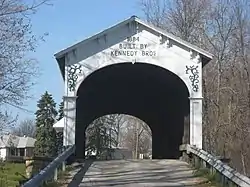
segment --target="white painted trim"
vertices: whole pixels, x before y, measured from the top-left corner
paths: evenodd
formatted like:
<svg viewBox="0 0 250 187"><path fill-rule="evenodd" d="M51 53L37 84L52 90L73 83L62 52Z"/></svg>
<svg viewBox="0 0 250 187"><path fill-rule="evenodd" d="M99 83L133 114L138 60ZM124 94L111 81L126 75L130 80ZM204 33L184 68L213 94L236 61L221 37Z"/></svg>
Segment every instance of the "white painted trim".
<svg viewBox="0 0 250 187"><path fill-rule="evenodd" d="M213 55L200 48L193 45L185 41L180 38L173 35L164 31L163 30L152 25L143 21L137 17L135 16L131 16L131 17L115 25L104 30L97 34L73 45L59 52L54 55L57 59L63 56L69 52L77 48L81 45L83 45L91 40L97 39L108 32L109 32L120 27L121 26L129 23L133 21L135 21L146 27L178 43L184 46L190 48L188 49L193 50L206 57L210 59L210 61L213 57Z"/></svg>

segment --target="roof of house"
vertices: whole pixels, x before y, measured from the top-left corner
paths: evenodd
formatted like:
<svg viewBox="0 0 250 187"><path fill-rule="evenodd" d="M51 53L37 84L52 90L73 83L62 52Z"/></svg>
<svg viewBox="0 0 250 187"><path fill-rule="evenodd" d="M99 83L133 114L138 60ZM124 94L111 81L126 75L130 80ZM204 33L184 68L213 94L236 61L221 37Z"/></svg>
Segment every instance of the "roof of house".
<svg viewBox="0 0 250 187"><path fill-rule="evenodd" d="M34 147L34 146L36 139L29 137L20 137L19 140L19 144L18 142L17 148L18 148L33 147Z"/></svg>
<svg viewBox="0 0 250 187"><path fill-rule="evenodd" d="M213 57L213 55L206 51L181 39L182 38L177 37L172 34L167 32L160 28L156 27L153 25L149 23L147 23L143 21L136 16L131 16L131 17L119 23L114 26L108 28L99 33L92 36L67 48L62 50L59 52L55 54L55 56L59 63L59 59L69 52L73 50L79 46L79 45L83 45L90 41L100 37L101 36L106 34L111 31L116 29L124 25L132 22L136 22L168 38L175 41L180 44L188 48L197 52L205 59L206 63L212 59Z"/></svg>
<svg viewBox="0 0 250 187"><path fill-rule="evenodd" d="M64 126L64 116L63 118L57 121L53 126L55 128L63 128Z"/></svg>
<svg viewBox="0 0 250 187"><path fill-rule="evenodd" d="M53 129L54 127L56 131L59 132L63 132L64 124L64 118L65 120L64 116L63 118L57 121L53 126Z"/></svg>
<svg viewBox="0 0 250 187"><path fill-rule="evenodd" d="M8 147L24 148L27 147L34 147L34 142L35 144L36 139L29 137L22 137L10 134L7 134L0 137L0 146L1 148Z"/></svg>

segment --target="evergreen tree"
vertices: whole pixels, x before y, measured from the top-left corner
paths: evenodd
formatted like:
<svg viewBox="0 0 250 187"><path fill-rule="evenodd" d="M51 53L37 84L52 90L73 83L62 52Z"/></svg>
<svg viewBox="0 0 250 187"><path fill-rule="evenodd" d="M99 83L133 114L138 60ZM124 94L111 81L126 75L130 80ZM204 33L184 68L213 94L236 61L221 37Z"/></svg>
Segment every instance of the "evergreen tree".
<svg viewBox="0 0 250 187"><path fill-rule="evenodd" d="M37 156L53 157L56 156L57 151L56 142L56 132L54 128L53 127L54 122L55 124L55 119L57 115L56 106L56 104L51 94L49 94L46 90L45 94L42 95L40 100L39 100L37 105L38 109L35 114L36 116L36 133L35 135L36 139L34 151L34 155Z"/></svg>
<svg viewBox="0 0 250 187"><path fill-rule="evenodd" d="M99 118L93 121L89 126L86 131L86 150L88 155L92 154L90 153L92 152L96 152L97 157L101 156L103 154L110 148L117 145L116 138L113 127L115 126L114 116L112 115L107 115Z"/></svg>
<svg viewBox="0 0 250 187"><path fill-rule="evenodd" d="M92 122L88 127L86 131L86 147L87 155L89 155L93 152L96 152L96 155L99 157L102 153L105 148L107 148L107 143L108 135L106 132L104 121L104 119L105 118L101 117Z"/></svg>
<svg viewBox="0 0 250 187"><path fill-rule="evenodd" d="M64 102L62 101L59 106L58 115L58 119L56 120L59 120L63 118L64 116Z"/></svg>
<svg viewBox="0 0 250 187"><path fill-rule="evenodd" d="M59 155L62 150L63 148L63 132L57 132L57 143L58 153ZM62 119L64 116L64 102L62 101L59 106L58 115L57 121L58 119L58 121Z"/></svg>

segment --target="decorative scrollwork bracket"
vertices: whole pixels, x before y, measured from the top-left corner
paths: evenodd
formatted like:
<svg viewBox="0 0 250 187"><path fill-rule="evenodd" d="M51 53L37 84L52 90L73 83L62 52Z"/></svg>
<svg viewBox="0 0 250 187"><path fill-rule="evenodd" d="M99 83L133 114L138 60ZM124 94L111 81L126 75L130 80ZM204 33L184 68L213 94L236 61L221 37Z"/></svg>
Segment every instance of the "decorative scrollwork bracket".
<svg viewBox="0 0 250 187"><path fill-rule="evenodd" d="M196 63L200 63L201 61L200 54L197 52L193 50L190 51L190 57L192 61L193 59Z"/></svg>
<svg viewBox="0 0 250 187"><path fill-rule="evenodd" d="M71 65L68 69L68 87L70 91L75 91L76 83L78 79L78 74L81 73L82 73L82 66L79 64L75 64Z"/></svg>
<svg viewBox="0 0 250 187"><path fill-rule="evenodd" d="M194 92L198 92L199 88L199 74L198 67L200 66L191 65L193 66L186 66L186 74L190 74L191 72L191 75L189 76L190 82L191 80L192 89Z"/></svg>
<svg viewBox="0 0 250 187"><path fill-rule="evenodd" d="M160 44L162 45L166 45L164 46L168 48L172 47L172 43L171 43L170 39L162 35L159 36L160 40Z"/></svg>

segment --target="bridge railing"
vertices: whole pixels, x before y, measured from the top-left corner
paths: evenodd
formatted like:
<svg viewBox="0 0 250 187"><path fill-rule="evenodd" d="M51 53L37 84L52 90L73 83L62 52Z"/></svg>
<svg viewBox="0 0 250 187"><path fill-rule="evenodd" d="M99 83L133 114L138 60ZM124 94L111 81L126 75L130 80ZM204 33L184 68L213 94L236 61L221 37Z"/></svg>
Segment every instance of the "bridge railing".
<svg viewBox="0 0 250 187"><path fill-rule="evenodd" d="M75 146L74 145L70 146L50 163L43 169L37 174L21 186L24 187L37 187L41 186L52 178L52 180L56 181L58 176L58 169L61 165L64 172L65 168L65 162L75 151Z"/></svg>
<svg viewBox="0 0 250 187"><path fill-rule="evenodd" d="M250 187L250 178L247 177L241 174L231 167L224 163L216 157L203 150L200 149L194 146L189 145L185 144L187 145L181 145L179 150L183 152L183 159L197 168L208 168L211 174L213 174L217 175L219 180L218 182L220 182L222 186L231 187L231 186L242 187Z"/></svg>

